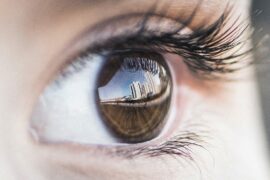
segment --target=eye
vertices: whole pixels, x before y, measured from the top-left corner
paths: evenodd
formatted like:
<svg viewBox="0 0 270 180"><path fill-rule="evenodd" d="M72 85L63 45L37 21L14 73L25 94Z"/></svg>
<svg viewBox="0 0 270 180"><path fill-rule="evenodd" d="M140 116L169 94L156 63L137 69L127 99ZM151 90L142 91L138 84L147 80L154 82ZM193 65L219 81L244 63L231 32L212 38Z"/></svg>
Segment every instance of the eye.
<svg viewBox="0 0 270 180"><path fill-rule="evenodd" d="M172 91L172 80L170 70L164 57L159 53L148 51L129 50L100 54L88 54L79 57L60 74L45 90L41 96L32 116L31 125L37 136L42 140L56 142L63 142L65 141L78 143L95 144L136 143L145 142L155 138L161 133L167 123L171 103Z"/></svg>
<svg viewBox="0 0 270 180"><path fill-rule="evenodd" d="M78 42L78 46L87 44L65 69L59 73L54 80L46 87L34 109L30 124L31 132L39 141L57 143L66 142L86 144L109 145L131 144L148 142L152 140L164 140L172 136L174 132L178 128L178 122L188 109L192 109L191 101L193 105L192 96L197 97L194 88L202 85L204 77L211 79L224 76L225 73L231 73L239 69L236 65L240 66L239 57L248 54L234 51L243 45L241 39L246 29L236 23L224 30L229 15L225 13L211 25L193 30L188 29L193 17L185 21L184 25L176 19L169 19L169 29L167 18L156 18L152 19L147 15L140 21L132 22L129 16L116 18L97 25L91 32L95 36L85 37L86 41ZM122 23L124 30L119 30ZM173 144L179 142L173 140Z"/></svg>

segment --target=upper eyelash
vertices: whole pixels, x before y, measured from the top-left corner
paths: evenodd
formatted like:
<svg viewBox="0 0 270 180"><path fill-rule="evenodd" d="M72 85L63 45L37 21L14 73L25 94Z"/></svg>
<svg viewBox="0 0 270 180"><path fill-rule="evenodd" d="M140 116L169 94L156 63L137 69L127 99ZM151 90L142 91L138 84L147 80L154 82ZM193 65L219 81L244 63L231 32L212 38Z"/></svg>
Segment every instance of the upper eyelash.
<svg viewBox="0 0 270 180"><path fill-rule="evenodd" d="M150 16L157 16L153 8L148 12L145 15L141 22L137 24L139 26L137 32L128 33L125 35L121 35L107 40L100 44L96 44L93 49L86 51L86 53L91 52L113 51L124 50L133 50L139 47L142 50L149 50L164 53L171 53L179 55L183 57L190 70L205 76L209 75L213 76L236 71L244 66L252 63L249 58L246 58L246 62L243 62L243 66L233 66L236 64L252 52L253 48L252 47L244 52L240 52L241 48L248 42L249 38L242 40L250 25L242 22L238 19L223 31L231 17L232 9L228 7L220 17L220 18L210 25L206 26L202 26L194 30L193 33L184 35L180 34L183 29L191 24L196 13L198 5L194 10L189 18L185 21L181 22L177 19L172 19L177 23L185 24L173 32L166 32L152 31L147 29L147 24ZM161 18L167 17L163 14L157 15ZM222 57L220 56L225 54L228 54ZM234 49L238 49L237 50L233 52Z"/></svg>

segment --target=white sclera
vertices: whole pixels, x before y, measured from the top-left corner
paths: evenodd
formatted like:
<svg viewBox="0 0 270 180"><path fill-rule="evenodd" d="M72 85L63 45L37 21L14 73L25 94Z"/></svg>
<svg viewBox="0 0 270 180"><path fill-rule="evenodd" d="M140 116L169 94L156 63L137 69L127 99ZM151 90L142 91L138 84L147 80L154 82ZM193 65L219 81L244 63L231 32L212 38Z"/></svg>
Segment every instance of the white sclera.
<svg viewBox="0 0 270 180"><path fill-rule="evenodd" d="M31 121L31 131L38 139L50 142L71 142L85 144L112 144L118 142L108 131L105 124L101 120L96 105L96 79L104 62L101 56L95 55L85 57L90 59L86 61L86 65L78 72L69 74L67 78L61 77L50 84L45 90L40 98L38 103L35 107ZM67 68L73 69L71 66Z"/></svg>

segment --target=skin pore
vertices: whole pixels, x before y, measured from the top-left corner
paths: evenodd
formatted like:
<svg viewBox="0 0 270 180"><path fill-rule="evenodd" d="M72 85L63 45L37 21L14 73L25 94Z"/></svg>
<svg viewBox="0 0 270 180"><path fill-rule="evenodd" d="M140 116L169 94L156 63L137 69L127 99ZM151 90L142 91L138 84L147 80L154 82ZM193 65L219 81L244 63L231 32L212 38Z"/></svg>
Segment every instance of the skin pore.
<svg viewBox="0 0 270 180"><path fill-rule="evenodd" d="M256 179L262 180L269 179L267 155L256 86L256 80L253 73L253 67L246 68L233 74L234 81L217 80L207 81L197 78L192 74L183 62L179 62L180 58L170 54L165 56L170 60L176 79L177 91L181 92L181 103L176 103L176 107L187 113L181 114L181 118L171 134L166 134L168 139L185 132L193 132L198 135L196 144L189 146L189 157L165 154L160 156L136 156L132 158L126 157L120 153L108 153L107 149L112 147L99 148L91 145L87 146L69 143L58 144L49 142L45 143L39 142L35 136L29 133L29 121L34 107L40 95L48 84L67 63L67 59L80 49L85 43L83 35L85 31L89 40L99 37L91 35L91 27L112 17L133 13L146 13L155 4L155 12L162 12L166 6L166 12L169 17L177 18L181 21L187 18L197 6L200 1L196 0L172 0L168 7L165 0L121 0L117 1L109 0L104 1L84 0L39 0L17 1L0 0L0 59L1 63L0 70L0 98L0 177L9 180L17 179L34 180L58 180L113 179L186 179L190 180L203 179L211 180ZM247 21L250 2L246 0L233 1L203 0L188 28L195 29L202 25L209 25L216 21L226 9L228 4L232 4L233 8L228 24L232 24L239 15L241 23ZM250 45L246 43L243 49L249 49ZM162 144L165 138L157 142ZM180 114L176 114L175 119L179 118ZM118 28L124 27L124 22ZM244 58L252 58L251 55Z"/></svg>

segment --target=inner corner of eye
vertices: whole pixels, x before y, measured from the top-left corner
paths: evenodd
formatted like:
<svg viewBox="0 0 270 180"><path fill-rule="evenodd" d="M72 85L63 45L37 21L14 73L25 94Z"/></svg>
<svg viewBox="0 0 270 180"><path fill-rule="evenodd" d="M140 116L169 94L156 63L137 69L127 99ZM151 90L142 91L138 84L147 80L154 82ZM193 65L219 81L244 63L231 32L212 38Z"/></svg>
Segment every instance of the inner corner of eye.
<svg viewBox="0 0 270 180"><path fill-rule="evenodd" d="M168 122L168 115L170 109L173 85L170 70L163 56L156 52L124 51L107 55L96 61L92 61L96 56L87 56L87 65L79 71L68 77L68 79L57 88L51 88L48 86L38 104L35 108L31 122L39 137L44 138L48 141L60 142L65 141L88 144L129 144L146 142L159 136ZM98 67L96 63L100 64Z"/></svg>

